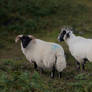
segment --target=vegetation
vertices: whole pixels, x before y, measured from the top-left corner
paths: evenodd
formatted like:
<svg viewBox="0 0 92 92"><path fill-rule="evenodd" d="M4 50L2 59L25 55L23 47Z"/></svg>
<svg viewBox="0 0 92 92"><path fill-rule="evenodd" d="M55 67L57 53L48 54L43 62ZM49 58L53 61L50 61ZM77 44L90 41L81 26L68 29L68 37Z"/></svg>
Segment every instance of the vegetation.
<svg viewBox="0 0 92 92"><path fill-rule="evenodd" d="M61 27L65 25L69 25L73 27L76 35L80 35L85 37L88 38L92 38L92 30L91 32L92 26L92 0L41 0L0 0L0 92L92 92L92 64L87 62L86 66L86 70L85 72L79 71L76 70L75 60L71 55L68 50L68 48L65 44L64 42L60 43L63 47L65 51L67 59L67 68L63 72L62 78L60 80L57 75L53 80L49 76L49 72L47 71L42 74L38 71L33 70L33 66L29 63L21 52L20 48L20 44L15 44L14 40L17 35L20 34L31 34L43 40L50 41L58 43L57 38L59 32Z"/></svg>
<svg viewBox="0 0 92 92"><path fill-rule="evenodd" d="M9 1L4 0L0 0L0 20L1 18L0 24L2 27L2 29L7 29L7 31L15 31L16 33L21 32L28 33L31 29L31 32L34 32L45 29L48 30L46 29L52 30L60 27L64 25L69 25L74 27L83 29L88 30L90 30L92 26L92 19L89 18L92 16L91 10L92 8L91 4L92 2L91 0L82 0L78 1L74 0L60 0L62 1L56 0L45 0L47 1L41 0L8 0ZM89 24L90 22L90 26Z"/></svg>

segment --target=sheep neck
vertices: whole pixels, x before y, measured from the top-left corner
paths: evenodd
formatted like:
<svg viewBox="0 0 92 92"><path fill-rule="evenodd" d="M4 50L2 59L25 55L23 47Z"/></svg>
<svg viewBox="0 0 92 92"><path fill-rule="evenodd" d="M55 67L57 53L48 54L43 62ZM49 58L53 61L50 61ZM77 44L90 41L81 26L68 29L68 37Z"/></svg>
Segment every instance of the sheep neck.
<svg viewBox="0 0 92 92"><path fill-rule="evenodd" d="M70 37L65 40L66 43L69 47L72 43L72 41L77 37L73 34L71 34Z"/></svg>

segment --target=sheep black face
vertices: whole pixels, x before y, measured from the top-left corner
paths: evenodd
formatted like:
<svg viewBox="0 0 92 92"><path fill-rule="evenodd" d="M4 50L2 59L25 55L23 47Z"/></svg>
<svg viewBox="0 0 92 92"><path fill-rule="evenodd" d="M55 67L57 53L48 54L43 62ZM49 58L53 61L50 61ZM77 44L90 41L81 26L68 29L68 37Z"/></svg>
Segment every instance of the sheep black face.
<svg viewBox="0 0 92 92"><path fill-rule="evenodd" d="M66 28L62 28L60 33L58 37L58 40L61 42L65 40L70 37L70 35L72 31L70 29Z"/></svg>
<svg viewBox="0 0 92 92"><path fill-rule="evenodd" d="M31 41L35 39L35 37L31 35L23 36L25 35L18 35L15 40L16 44L19 40L21 40L23 48L26 48L30 42Z"/></svg>
<svg viewBox="0 0 92 92"><path fill-rule="evenodd" d="M64 41L64 37L66 33L65 29L62 33L60 33L59 37L58 35L58 39L61 43L61 41Z"/></svg>
<svg viewBox="0 0 92 92"><path fill-rule="evenodd" d="M33 40L29 37L27 36L23 36L19 39L22 41L23 48L26 48L31 40Z"/></svg>

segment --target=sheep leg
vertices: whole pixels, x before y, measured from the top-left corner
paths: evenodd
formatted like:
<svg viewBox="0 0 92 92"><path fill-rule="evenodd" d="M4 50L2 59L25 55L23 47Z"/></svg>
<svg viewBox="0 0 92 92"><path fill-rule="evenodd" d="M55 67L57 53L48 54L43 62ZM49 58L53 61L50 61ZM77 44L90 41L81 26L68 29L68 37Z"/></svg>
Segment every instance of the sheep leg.
<svg viewBox="0 0 92 92"><path fill-rule="evenodd" d="M82 63L82 70L85 71L85 65L86 64Z"/></svg>
<svg viewBox="0 0 92 92"><path fill-rule="evenodd" d="M43 69L41 67L40 69L40 73L44 73Z"/></svg>
<svg viewBox="0 0 92 92"><path fill-rule="evenodd" d="M34 64L34 69L37 70L37 65L35 61Z"/></svg>
<svg viewBox="0 0 92 92"><path fill-rule="evenodd" d="M62 72L59 72L59 78L63 77L62 76Z"/></svg>
<svg viewBox="0 0 92 92"><path fill-rule="evenodd" d="M50 76L52 77L50 78L54 78L55 72L55 66L53 66L53 68Z"/></svg>
<svg viewBox="0 0 92 92"><path fill-rule="evenodd" d="M85 58L83 63L82 64L82 70L86 71L85 70L85 66L87 59Z"/></svg>
<svg viewBox="0 0 92 92"><path fill-rule="evenodd" d="M80 70L80 64L77 60L76 64L77 62L77 70Z"/></svg>

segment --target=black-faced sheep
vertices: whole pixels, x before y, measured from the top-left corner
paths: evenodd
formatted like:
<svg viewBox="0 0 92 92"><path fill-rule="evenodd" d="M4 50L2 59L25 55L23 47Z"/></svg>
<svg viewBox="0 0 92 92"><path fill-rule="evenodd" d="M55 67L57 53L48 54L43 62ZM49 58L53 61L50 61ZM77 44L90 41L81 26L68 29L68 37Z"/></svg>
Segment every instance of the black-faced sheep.
<svg viewBox="0 0 92 92"><path fill-rule="evenodd" d="M59 77L61 77L61 72L64 71L62 70L66 68L66 62L63 48L59 45L58 44L49 42L43 41L39 39L37 39L31 35L23 36L25 35L19 35L17 36L15 41L18 42L16 41L21 40L21 49L24 55L26 56L27 60L31 62L31 63L35 63L35 67L39 67L45 70L46 69L50 70L51 72L51 76L53 79L54 75L56 69L59 73Z"/></svg>
<svg viewBox="0 0 92 92"><path fill-rule="evenodd" d="M70 28L62 28L60 33L58 37L58 39L61 43L61 41L65 41L68 46L71 53L74 58L76 59L77 63L77 68L80 69L80 64L82 64L82 70L85 70L85 65L86 61L88 61L92 62L92 39L87 39L83 37L79 36L75 36L77 35L73 34L73 30Z"/></svg>

